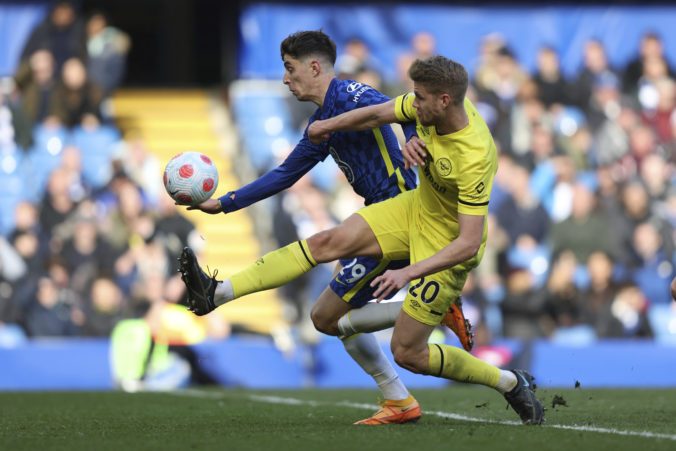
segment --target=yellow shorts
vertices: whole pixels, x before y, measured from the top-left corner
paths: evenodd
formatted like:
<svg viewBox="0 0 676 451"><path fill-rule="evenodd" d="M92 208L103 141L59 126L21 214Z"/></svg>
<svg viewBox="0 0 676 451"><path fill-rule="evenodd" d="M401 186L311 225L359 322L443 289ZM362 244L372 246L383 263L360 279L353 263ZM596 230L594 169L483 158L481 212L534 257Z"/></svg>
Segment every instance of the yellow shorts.
<svg viewBox="0 0 676 451"><path fill-rule="evenodd" d="M423 220L415 191L411 190L403 193L393 198L362 208L358 212L367 222L377 238L385 258L396 260L409 258L412 264L430 257L448 245L455 237L448 234L444 236L438 232L439 228L433 228ZM447 270L412 280L402 308L411 317L425 324L434 325L439 324L451 304L457 300L463 288L469 271L478 265L484 252L485 241L476 256Z"/></svg>

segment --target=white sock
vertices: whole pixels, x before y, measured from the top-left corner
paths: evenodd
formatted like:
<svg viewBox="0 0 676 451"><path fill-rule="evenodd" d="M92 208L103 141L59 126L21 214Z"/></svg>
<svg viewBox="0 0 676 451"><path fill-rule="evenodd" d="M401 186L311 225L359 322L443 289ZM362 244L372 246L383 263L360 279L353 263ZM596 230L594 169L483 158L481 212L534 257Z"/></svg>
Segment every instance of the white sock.
<svg viewBox="0 0 676 451"><path fill-rule="evenodd" d="M376 338L371 334L360 334L345 338L341 338L347 352L362 368L366 372L373 377L380 389L385 399L390 400L400 400L408 398L409 392L401 381L396 371L385 355Z"/></svg>
<svg viewBox="0 0 676 451"><path fill-rule="evenodd" d="M359 333L365 333L377 331L393 327L398 317L403 301L401 302L387 302L379 303L371 302L360 308L351 310L338 320L338 327L341 335L347 337Z"/></svg>
<svg viewBox="0 0 676 451"><path fill-rule="evenodd" d="M499 381L497 386L495 387L497 391L504 395L506 393L512 390L517 384L517 379L514 373L510 371L504 370L500 370L501 372Z"/></svg>
<svg viewBox="0 0 676 451"><path fill-rule="evenodd" d="M226 279L217 283L214 295L214 302L217 307L226 303L234 299L234 294L232 284L229 279Z"/></svg>

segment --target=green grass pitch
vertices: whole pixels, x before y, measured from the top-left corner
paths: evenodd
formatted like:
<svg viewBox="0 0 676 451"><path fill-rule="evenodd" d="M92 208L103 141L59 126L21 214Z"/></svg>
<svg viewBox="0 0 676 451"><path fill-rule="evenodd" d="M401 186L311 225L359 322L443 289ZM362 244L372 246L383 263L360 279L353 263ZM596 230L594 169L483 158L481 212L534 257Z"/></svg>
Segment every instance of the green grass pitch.
<svg viewBox="0 0 676 451"><path fill-rule="evenodd" d="M350 424L376 411L377 392L373 390L334 390L254 391L217 388L195 389L172 393L74 392L0 392L0 450L6 450L189 450L215 449L224 450L412 450L417 451L438 449L505 450L641 450L676 449L676 390L590 390L582 388L565 390L541 389L536 392L547 407L547 423L541 427L516 424L517 417L498 394L486 388L456 384L444 389L412 391L422 405L423 417L417 424L378 426L354 426Z"/></svg>

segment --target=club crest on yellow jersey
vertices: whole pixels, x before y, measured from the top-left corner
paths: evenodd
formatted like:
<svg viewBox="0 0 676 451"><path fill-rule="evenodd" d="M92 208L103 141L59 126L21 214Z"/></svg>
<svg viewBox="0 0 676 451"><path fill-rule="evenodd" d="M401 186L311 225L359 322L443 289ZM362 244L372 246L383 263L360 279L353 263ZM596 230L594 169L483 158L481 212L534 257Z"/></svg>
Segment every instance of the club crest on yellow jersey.
<svg viewBox="0 0 676 451"><path fill-rule="evenodd" d="M445 177L449 175L452 171L452 165L449 159L447 158L439 158L435 163L436 168L438 173L443 177Z"/></svg>

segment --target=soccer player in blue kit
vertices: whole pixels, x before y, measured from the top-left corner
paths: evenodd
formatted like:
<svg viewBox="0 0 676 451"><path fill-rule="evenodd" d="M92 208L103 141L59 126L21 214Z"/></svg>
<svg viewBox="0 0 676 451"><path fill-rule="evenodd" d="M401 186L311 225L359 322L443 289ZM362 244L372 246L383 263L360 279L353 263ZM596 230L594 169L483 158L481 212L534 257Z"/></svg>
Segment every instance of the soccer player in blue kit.
<svg viewBox="0 0 676 451"><path fill-rule="evenodd" d="M389 124L369 131L335 133L325 142L315 145L308 140L307 132L282 164L249 184L218 199L211 199L191 209L198 209L208 213L233 212L273 195L291 186L318 163L331 155L357 194L363 197L366 205L380 202L416 187L415 173L406 167L394 132ZM340 260L329 285L316 301L311 313L312 322L319 331L340 337L348 353L376 381L385 399L380 410L374 415L355 424L381 424L417 421L421 415L419 404L409 393L372 334L360 333L393 326L402 303L379 305L380 310L371 309L367 317L375 317L364 331L350 322L348 313L353 309L364 307L375 296L369 282L386 270L408 266L408 261L377 260L367 257ZM351 80L339 80L334 73L336 47L333 41L321 31L302 31L289 36L281 43L281 54L285 69L283 81L298 100L314 102L318 107L308 123L334 116L353 109L386 102L389 98L367 85ZM187 248L182 257L182 269L191 267L193 271L182 271L194 312L202 316L232 297L223 295L224 286L201 271L192 251ZM456 310L464 338L471 337L460 310ZM415 132L415 121L402 125L408 137ZM300 240L295 249L301 259L306 250Z"/></svg>

